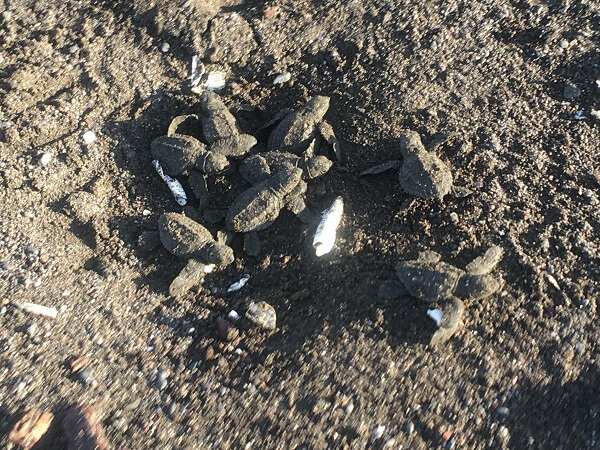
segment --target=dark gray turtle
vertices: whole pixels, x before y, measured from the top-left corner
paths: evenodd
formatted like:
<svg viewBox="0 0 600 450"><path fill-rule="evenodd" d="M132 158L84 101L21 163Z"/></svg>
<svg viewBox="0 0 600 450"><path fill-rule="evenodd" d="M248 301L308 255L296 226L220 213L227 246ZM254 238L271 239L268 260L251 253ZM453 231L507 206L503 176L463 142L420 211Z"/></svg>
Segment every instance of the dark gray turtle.
<svg viewBox="0 0 600 450"><path fill-rule="evenodd" d="M179 213L167 213L161 215L159 219L159 233L161 241L166 249L171 253L180 258L188 260L187 264L171 284L169 290L171 296L181 296L194 286L202 282L204 275L212 270L215 265L224 266L231 264L234 259L233 250L223 243L216 241L211 234L205 227L191 219Z"/></svg>
<svg viewBox="0 0 600 450"><path fill-rule="evenodd" d="M170 175L177 175L191 168L195 168L206 174L213 174L220 173L228 167L229 163L225 155L215 152L209 151L203 143L191 136L177 134L170 136L162 136L155 139L151 144L151 153L154 158L159 160L165 172Z"/></svg>
<svg viewBox="0 0 600 450"><path fill-rule="evenodd" d="M475 259L462 270L452 265L441 261L441 257L438 253L431 251L422 252L416 260L402 261L395 267L399 282L386 281L381 284L379 292L380 296L389 299L409 294L428 303L453 301L452 306L448 311L455 315L462 315L463 308L452 299L474 300L486 298L499 291L503 283L500 278L490 274L502 258L502 249L497 246L492 246L481 256ZM447 315L446 323L443 318L444 330L440 330L447 334L452 330L457 331L455 319L460 321L460 317L450 319Z"/></svg>
<svg viewBox="0 0 600 450"><path fill-rule="evenodd" d="M249 183L254 184L263 181L272 174L290 167L297 167L302 169L302 179L307 180L316 178L326 173L332 167L332 162L326 157L321 155L309 157L302 157L288 152L270 151L247 157L239 167L239 172Z"/></svg>
<svg viewBox="0 0 600 450"><path fill-rule="evenodd" d="M428 151L423 144L418 133L407 129L400 137L400 149L403 159L401 166L398 161L391 161L366 170L360 175L370 175L379 173L399 166L399 180L401 188L411 196L426 199L434 198L441 201L448 193L457 197L464 197L472 192L468 189L454 186L452 173L450 167L445 163L432 151Z"/></svg>
<svg viewBox="0 0 600 450"><path fill-rule="evenodd" d="M241 130L235 118L221 99L219 95L209 91L202 92L200 100L200 106L202 111L205 116L201 120L201 125L204 137L209 145L218 140L226 138L236 135L241 134Z"/></svg>
<svg viewBox="0 0 600 450"><path fill-rule="evenodd" d="M268 139L267 146L269 151L277 150L295 153L305 152L319 135L323 136L327 142L332 145L337 158L340 159L339 149L339 145L330 125L323 121L324 116L328 109L330 100L327 96L315 96L305 104L295 111L287 114L272 131ZM281 116L279 115L276 120Z"/></svg>
<svg viewBox="0 0 600 450"><path fill-rule="evenodd" d="M260 249L258 238L255 233L271 225L279 215L280 211L286 207L301 217L306 208L301 197L305 193L306 186L301 184L302 169L289 167L244 191L233 203L230 207L225 218L227 228L236 232L245 233L245 248L249 254L257 254Z"/></svg>

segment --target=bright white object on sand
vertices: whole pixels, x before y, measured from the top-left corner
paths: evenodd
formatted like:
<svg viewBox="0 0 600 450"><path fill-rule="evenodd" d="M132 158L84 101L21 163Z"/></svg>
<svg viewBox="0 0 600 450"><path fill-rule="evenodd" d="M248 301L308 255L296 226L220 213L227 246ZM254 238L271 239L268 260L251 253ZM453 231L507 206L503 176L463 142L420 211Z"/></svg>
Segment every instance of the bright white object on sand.
<svg viewBox="0 0 600 450"><path fill-rule="evenodd" d="M51 318L55 319L58 313L58 309L52 307L48 307L33 303L29 303L25 302L26 303L15 303L16 306L26 312L33 314Z"/></svg>
<svg viewBox="0 0 600 450"><path fill-rule="evenodd" d="M92 144L96 139L96 134L92 131L86 131L83 135L83 139L86 144Z"/></svg>
<svg viewBox="0 0 600 450"><path fill-rule="evenodd" d="M336 233L341 221L343 213L343 197L337 197L334 201L330 208L323 212L321 221L317 228L313 242L313 246L318 257L319 257L330 252L335 243Z"/></svg>
<svg viewBox="0 0 600 450"><path fill-rule="evenodd" d="M244 275L240 280L234 283L228 288L227 292L233 292L238 290L242 288L248 281L250 277L249 275Z"/></svg>
<svg viewBox="0 0 600 450"><path fill-rule="evenodd" d="M439 327L441 322L442 314L443 316L443 311L439 309L427 309L427 314L431 319L435 321L437 326Z"/></svg>
<svg viewBox="0 0 600 450"><path fill-rule="evenodd" d="M161 165L158 160L153 160L152 163L155 169L159 175L165 182L175 198L175 199L180 206L184 206L187 202L187 196L183 187L179 181L165 174L164 173Z"/></svg>
<svg viewBox="0 0 600 450"><path fill-rule="evenodd" d="M282 84L288 82L291 78L291 74L290 72L286 72L276 76L273 82L273 85Z"/></svg>

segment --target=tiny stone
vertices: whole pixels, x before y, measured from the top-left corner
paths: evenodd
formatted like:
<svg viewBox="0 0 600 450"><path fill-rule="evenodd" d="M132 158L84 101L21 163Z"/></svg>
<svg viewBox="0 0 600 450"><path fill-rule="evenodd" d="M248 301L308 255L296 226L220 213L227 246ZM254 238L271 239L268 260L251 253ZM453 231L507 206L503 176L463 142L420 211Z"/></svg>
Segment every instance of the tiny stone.
<svg viewBox="0 0 600 450"><path fill-rule="evenodd" d="M451 212L449 216L451 223L456 224L454 225L458 224L459 220L459 217L457 213L455 212Z"/></svg>
<svg viewBox="0 0 600 450"><path fill-rule="evenodd" d="M94 382L94 378L89 369L90 368L84 368L84 369L78 372L77 375L78 380L84 384L85 385L90 385Z"/></svg>
<svg viewBox="0 0 600 450"><path fill-rule="evenodd" d="M581 91L576 85L572 84L567 84L564 89L564 93L563 94L565 98L570 100L580 96L582 92Z"/></svg>
<svg viewBox="0 0 600 450"><path fill-rule="evenodd" d="M454 448L455 446L455 439L456 438L452 437L446 443L444 448L448 450L450 450Z"/></svg>
<svg viewBox="0 0 600 450"><path fill-rule="evenodd" d="M163 42L161 45L160 50L164 53L165 53L169 52L170 48L170 44L167 42Z"/></svg>
<svg viewBox="0 0 600 450"><path fill-rule="evenodd" d="M83 135L83 139L86 144L92 144L96 139L96 134L92 131L86 131Z"/></svg>
<svg viewBox="0 0 600 450"><path fill-rule="evenodd" d="M345 411L346 415L350 415L353 412L354 408L354 404L351 402L346 406Z"/></svg>
<svg viewBox="0 0 600 450"><path fill-rule="evenodd" d="M474 182L473 186L476 188L482 188L483 186L483 182L479 181L475 181L477 182Z"/></svg>
<svg viewBox="0 0 600 450"><path fill-rule="evenodd" d="M413 423L411 422L409 422L406 427L406 431L408 434L412 434L414 431L415 427Z"/></svg>
<svg viewBox="0 0 600 450"><path fill-rule="evenodd" d="M291 73L287 72L277 75L273 82L273 85L282 84L288 82L291 78Z"/></svg>
<svg viewBox="0 0 600 450"><path fill-rule="evenodd" d="M145 209L142 211L142 215L145 216L149 216L151 213L151 211L147 209Z"/></svg>
<svg viewBox="0 0 600 450"><path fill-rule="evenodd" d="M385 430L385 426L381 425L378 425L373 431L371 436L373 440L376 440L382 437Z"/></svg>
<svg viewBox="0 0 600 450"><path fill-rule="evenodd" d="M503 406L499 406L495 411L497 415L503 418L504 418L508 417L509 413L509 409L508 408Z"/></svg>
<svg viewBox="0 0 600 450"><path fill-rule="evenodd" d="M508 428L504 426L500 426L498 430L498 436L500 439L504 439L508 436L509 432Z"/></svg>
<svg viewBox="0 0 600 450"><path fill-rule="evenodd" d="M52 156L50 153L47 152L41 155L39 162L40 164L45 167L46 166L51 162Z"/></svg>
<svg viewBox="0 0 600 450"><path fill-rule="evenodd" d="M559 42L559 44L560 48L565 49L567 49L569 46L569 42L565 39L561 39Z"/></svg>
<svg viewBox="0 0 600 450"><path fill-rule="evenodd" d="M165 372L161 370L157 374L156 385L159 390L162 390L166 388L168 383L167 382L167 376Z"/></svg>

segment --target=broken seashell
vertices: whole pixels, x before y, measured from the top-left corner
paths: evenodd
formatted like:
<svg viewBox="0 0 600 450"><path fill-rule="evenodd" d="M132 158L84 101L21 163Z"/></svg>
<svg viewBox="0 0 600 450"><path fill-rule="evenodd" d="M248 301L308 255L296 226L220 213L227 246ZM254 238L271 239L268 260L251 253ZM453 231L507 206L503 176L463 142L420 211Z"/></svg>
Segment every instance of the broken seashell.
<svg viewBox="0 0 600 450"><path fill-rule="evenodd" d="M343 214L343 199L341 196L336 198L330 208L323 212L321 221L317 228L313 242L313 246L318 257L323 255L329 253L335 244L336 234L338 228Z"/></svg>
<svg viewBox="0 0 600 450"><path fill-rule="evenodd" d="M161 164L158 160L153 160L152 162L155 169L159 175L165 182L172 193L175 199L180 206L184 206L187 202L187 196L183 187L178 180L173 178L168 175L164 174Z"/></svg>

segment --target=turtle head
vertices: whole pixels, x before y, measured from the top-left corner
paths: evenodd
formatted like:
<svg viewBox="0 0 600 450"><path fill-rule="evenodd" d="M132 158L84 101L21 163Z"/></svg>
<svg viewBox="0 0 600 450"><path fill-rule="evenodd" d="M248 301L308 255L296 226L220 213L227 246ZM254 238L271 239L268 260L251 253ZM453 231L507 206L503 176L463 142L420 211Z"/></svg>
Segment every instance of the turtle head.
<svg viewBox="0 0 600 450"><path fill-rule="evenodd" d="M234 257L233 250L228 246L222 243L215 242L211 247L208 252L207 259L207 263L223 266L226 266L230 264L234 261Z"/></svg>
<svg viewBox="0 0 600 450"><path fill-rule="evenodd" d="M314 115L319 118L318 121L324 116L327 111L329 107L330 101L330 97L317 95L312 98L306 103L306 108L312 111Z"/></svg>
<svg viewBox="0 0 600 450"><path fill-rule="evenodd" d="M304 174L304 178L309 179L316 178L328 172L332 165L332 162L325 156L320 155L308 159L305 163Z"/></svg>
<svg viewBox="0 0 600 450"><path fill-rule="evenodd" d="M201 171L207 174L213 174L221 172L225 170L229 166L229 162L226 156L222 154L214 152L209 152L204 153L197 158L195 166Z"/></svg>
<svg viewBox="0 0 600 450"><path fill-rule="evenodd" d="M283 195L285 195L293 191L298 184L301 180L302 174L302 170L298 168L294 167L289 167L277 173L273 178L273 183L272 187L277 191Z"/></svg>
<svg viewBox="0 0 600 450"><path fill-rule="evenodd" d="M410 130L405 130L402 134L400 138L400 150L402 154L405 158L410 155L417 155L425 151L426 151L423 145L420 137L418 133L414 131Z"/></svg>

